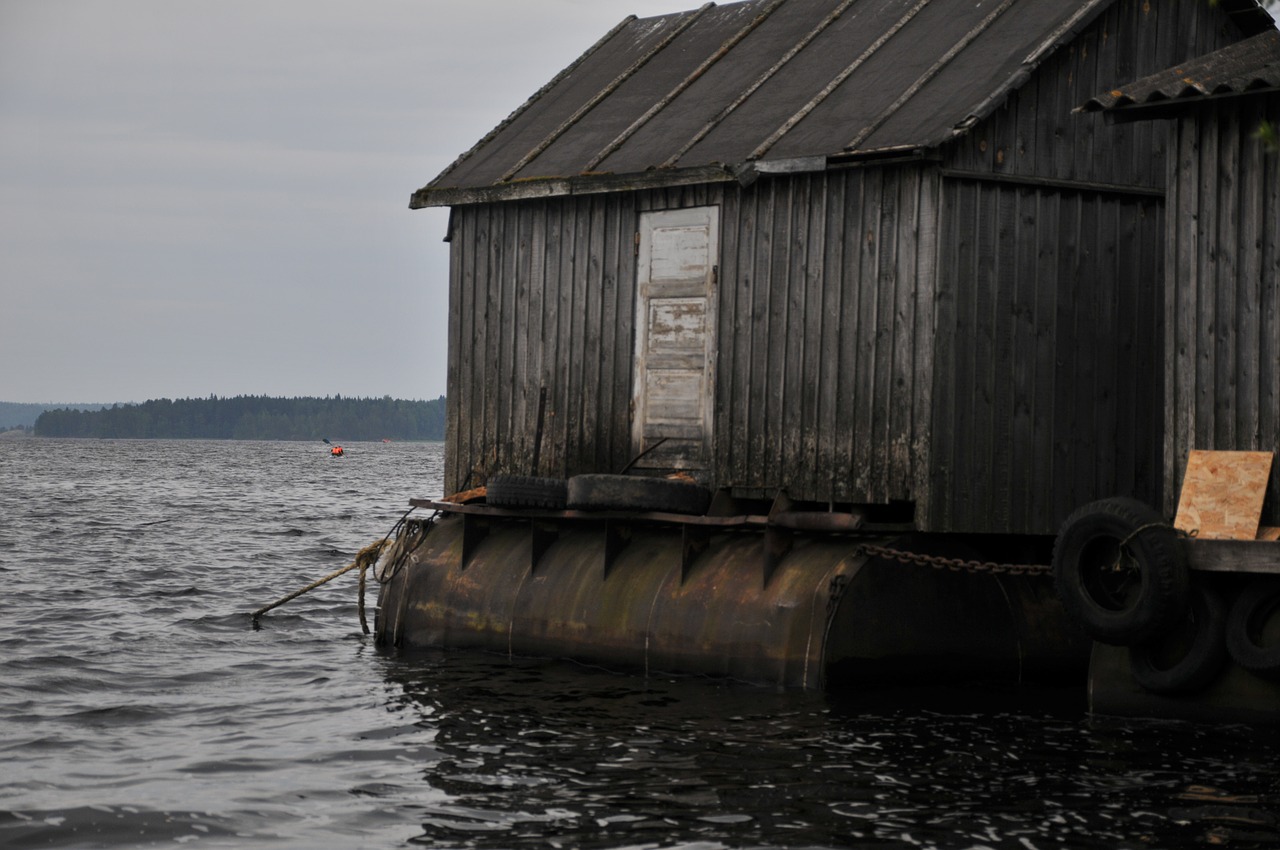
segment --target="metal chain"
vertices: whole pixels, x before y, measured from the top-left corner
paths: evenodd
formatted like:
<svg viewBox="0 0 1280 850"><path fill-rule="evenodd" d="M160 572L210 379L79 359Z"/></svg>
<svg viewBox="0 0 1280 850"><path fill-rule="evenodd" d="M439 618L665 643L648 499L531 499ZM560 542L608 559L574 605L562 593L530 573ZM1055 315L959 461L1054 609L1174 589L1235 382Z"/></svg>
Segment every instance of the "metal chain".
<svg viewBox="0 0 1280 850"><path fill-rule="evenodd" d="M983 573L1013 575L1046 575L1052 572L1052 567L1047 565L997 563L919 554L871 544L864 544L856 550L861 554L895 560L901 563L928 566L935 569L945 569L955 572Z"/></svg>

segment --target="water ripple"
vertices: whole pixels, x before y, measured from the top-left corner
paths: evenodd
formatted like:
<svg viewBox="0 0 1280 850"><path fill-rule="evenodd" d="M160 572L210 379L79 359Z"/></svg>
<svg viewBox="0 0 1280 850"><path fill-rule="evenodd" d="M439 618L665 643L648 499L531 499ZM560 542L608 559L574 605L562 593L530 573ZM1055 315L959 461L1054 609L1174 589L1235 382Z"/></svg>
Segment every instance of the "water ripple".
<svg viewBox="0 0 1280 850"><path fill-rule="evenodd" d="M1091 720L1081 715L1078 695L1048 694L1042 704L1018 707L1004 694L975 709L960 705L953 694L782 694L694 679L628 677L565 664L461 653L390 656L378 652L356 624L354 578L338 581L272 612L254 629L249 612L343 565L402 516L408 497L440 494L442 451L434 444L369 444L335 465L320 444L30 440L0 443L0 570L5 574L0 669L0 847L130 847L183 844L222 848L689 848L904 846L959 848L1263 847L1280 845L1280 740L1259 729Z"/></svg>

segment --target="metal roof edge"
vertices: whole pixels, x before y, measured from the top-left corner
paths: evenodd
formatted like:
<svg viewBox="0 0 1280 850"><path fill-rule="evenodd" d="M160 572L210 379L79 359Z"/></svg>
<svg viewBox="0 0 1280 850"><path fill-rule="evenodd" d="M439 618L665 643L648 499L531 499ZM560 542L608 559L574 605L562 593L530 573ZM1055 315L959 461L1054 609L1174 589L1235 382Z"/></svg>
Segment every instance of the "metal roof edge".
<svg viewBox="0 0 1280 850"><path fill-rule="evenodd" d="M429 183L428 187L436 185L488 143L531 107L547 93L630 24L638 19L638 15L632 14L627 16L593 44L573 62L563 69L472 146L458 157Z"/></svg>
<svg viewBox="0 0 1280 850"><path fill-rule="evenodd" d="M434 188L429 185L413 193L409 205L410 209L468 205L486 203L661 188L694 184L730 182L737 179L730 169L720 166L702 166L691 168L653 171L630 174L587 174L571 177L525 179L476 188Z"/></svg>
<svg viewBox="0 0 1280 850"><path fill-rule="evenodd" d="M1280 93L1280 87L1261 87L1234 91L1215 92L1191 96L1125 103L1107 107L1100 106L1092 108L1078 107L1077 112L1102 113L1107 124L1123 124L1146 120L1153 120L1175 118L1202 104L1236 98L1253 97Z"/></svg>
<svg viewBox="0 0 1280 850"><path fill-rule="evenodd" d="M662 18L670 17L678 21L675 27L655 45L609 82L533 148L522 156L515 164L509 167L501 177L504 181L513 179L564 134L605 100L624 83L647 65L707 12L717 4L713 2L706 2L697 9Z"/></svg>
<svg viewBox="0 0 1280 850"><path fill-rule="evenodd" d="M1054 53L1071 42L1082 32L1094 23L1116 0L1090 0L1039 44L1023 61L1017 70L1003 83L975 107L965 119L954 126L947 137L936 142L936 147L968 133L972 128L995 112L1013 92L1026 84L1037 69Z"/></svg>

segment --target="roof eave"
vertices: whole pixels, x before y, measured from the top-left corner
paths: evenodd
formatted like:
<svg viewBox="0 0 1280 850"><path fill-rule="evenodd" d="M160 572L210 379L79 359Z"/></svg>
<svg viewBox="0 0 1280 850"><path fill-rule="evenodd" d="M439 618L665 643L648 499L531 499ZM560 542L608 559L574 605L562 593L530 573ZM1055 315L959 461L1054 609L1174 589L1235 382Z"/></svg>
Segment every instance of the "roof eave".
<svg viewBox="0 0 1280 850"><path fill-rule="evenodd" d="M425 187L411 194L409 209L477 204L508 201L660 188L705 183L728 182L737 179L732 169L717 165L690 168L660 169L631 174L593 173L567 177L530 178L477 187Z"/></svg>
<svg viewBox="0 0 1280 850"><path fill-rule="evenodd" d="M1103 112L1105 121L1110 124L1122 124L1140 121L1174 118L1201 104L1227 99L1263 95L1280 92L1280 87L1260 87L1238 91L1232 91L1141 102L1134 102L1112 106L1102 106L1093 101L1083 107L1076 108L1075 112Z"/></svg>

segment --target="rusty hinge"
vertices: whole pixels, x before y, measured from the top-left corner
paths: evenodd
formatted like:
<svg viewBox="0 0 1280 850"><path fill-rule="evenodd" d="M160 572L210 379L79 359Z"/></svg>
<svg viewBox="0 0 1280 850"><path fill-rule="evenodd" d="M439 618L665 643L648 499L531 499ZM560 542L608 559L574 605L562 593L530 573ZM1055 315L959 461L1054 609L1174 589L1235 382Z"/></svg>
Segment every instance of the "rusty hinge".
<svg viewBox="0 0 1280 850"><path fill-rule="evenodd" d="M634 255L637 256L639 255L641 236L640 232L636 231L634 234Z"/></svg>

